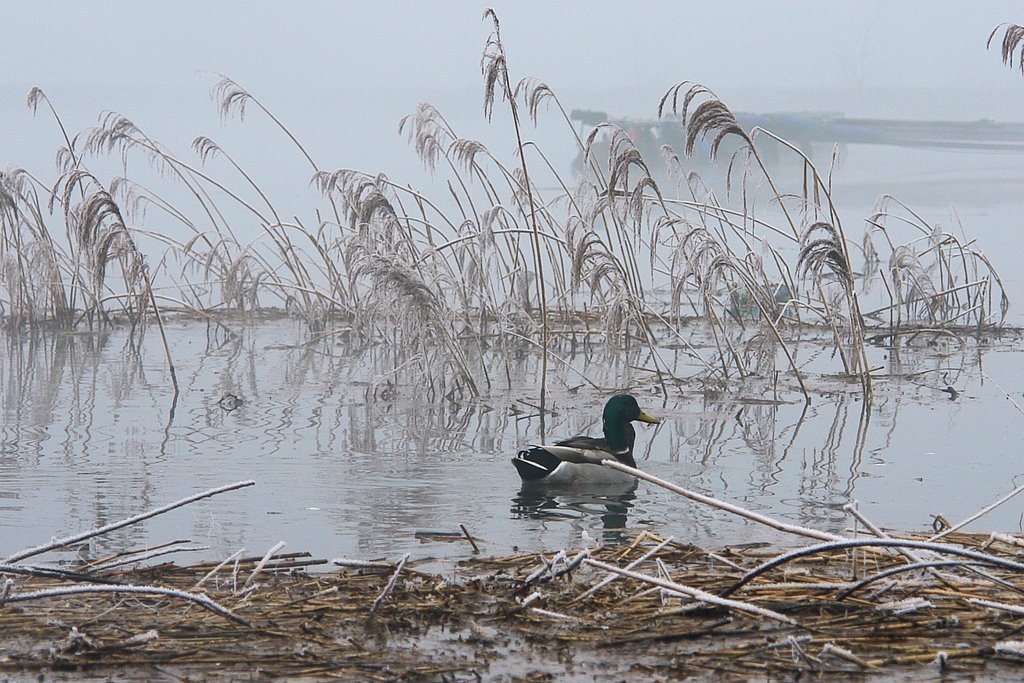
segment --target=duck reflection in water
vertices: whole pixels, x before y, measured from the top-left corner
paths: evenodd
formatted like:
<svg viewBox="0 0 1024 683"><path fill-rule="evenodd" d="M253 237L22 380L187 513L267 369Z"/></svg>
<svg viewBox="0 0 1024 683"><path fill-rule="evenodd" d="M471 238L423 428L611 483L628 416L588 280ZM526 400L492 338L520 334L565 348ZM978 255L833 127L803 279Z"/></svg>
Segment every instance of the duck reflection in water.
<svg viewBox="0 0 1024 683"><path fill-rule="evenodd" d="M511 512L514 518L521 518L560 521L578 520L588 527L597 519L601 520L603 542L609 544L623 541L629 511L636 497L637 481L628 484L616 486L607 485L584 488L572 488L524 483L518 494L512 498Z"/></svg>

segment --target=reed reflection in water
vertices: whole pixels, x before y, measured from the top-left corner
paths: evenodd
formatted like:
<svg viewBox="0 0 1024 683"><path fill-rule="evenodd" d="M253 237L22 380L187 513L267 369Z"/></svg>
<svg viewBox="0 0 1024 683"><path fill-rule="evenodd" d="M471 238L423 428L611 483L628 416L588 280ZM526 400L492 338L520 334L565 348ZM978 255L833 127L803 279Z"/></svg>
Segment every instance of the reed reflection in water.
<svg viewBox="0 0 1024 683"><path fill-rule="evenodd" d="M341 555L459 557L470 553L468 543L420 543L416 531L468 529L488 553L551 550L580 545L582 531L608 544L639 528L710 546L773 538L766 532L643 483L625 492L525 490L508 460L522 444L599 431L605 393L579 387L573 371L557 377L544 426L531 406L538 358L525 352L513 360L517 386L495 387L476 403L429 397L388 370L397 366L341 343L306 344L308 332L291 320L273 319L234 325L236 336L194 321L178 320L168 324L183 394L172 407L157 335L132 343L126 333L0 335L0 553L9 553L59 535L108 523L221 484L252 478L258 486L202 502L74 550L94 555L184 538L210 546L209 557L221 558L242 547L260 553L279 541L326 558ZM725 391L695 380L668 401L658 397L625 359L604 359L593 353L565 356L599 386L640 391L644 408L665 423L639 433L636 454L639 467L689 488L805 525L840 532L850 523L841 506L855 499L878 524L898 528L925 528L937 513L956 520L1013 489L1022 473L1016 446L1024 435L1024 418L979 369L1013 389L1020 342L1007 340L998 352L941 341L872 348L879 371L875 400L867 405L839 379L813 375L818 391L811 405L774 402L764 386L737 384ZM1017 529L1019 509L1009 505L981 523L986 528ZM228 410L220 399L230 394L242 402ZM955 385L957 400L941 390Z"/></svg>

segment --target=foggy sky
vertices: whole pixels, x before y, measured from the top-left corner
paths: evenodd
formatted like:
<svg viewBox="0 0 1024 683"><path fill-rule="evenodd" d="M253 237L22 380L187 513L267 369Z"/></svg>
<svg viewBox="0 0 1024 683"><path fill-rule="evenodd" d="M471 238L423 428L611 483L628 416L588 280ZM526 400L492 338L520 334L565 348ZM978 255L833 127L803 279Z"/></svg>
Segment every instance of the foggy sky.
<svg viewBox="0 0 1024 683"><path fill-rule="evenodd" d="M44 88L72 134L94 124L105 109L124 113L155 138L182 154L196 135L211 134L263 170L270 182L284 177L305 188L309 171L292 151L272 147L281 134L260 127L259 117L250 116L243 126L222 124L208 95L214 72L225 73L265 101L328 168L351 167L405 177L423 170L406 140L397 134L399 120L422 100L436 104L462 136L479 139L505 155L512 146L507 125L486 123L482 115L481 52L491 29L480 17L488 3L498 12L513 81L530 74L549 84L566 107L598 109L616 116L655 117L659 99L672 84L688 79L709 85L734 111L830 111L849 115L899 118L1023 120L1024 77L1002 65L998 50L984 48L991 30L1001 22L1024 23L1024 4L1014 0L972 2L775 0L760 2L546 2L540 1L436 2L63 2L0 0L4 29L0 52L0 168L19 164L49 177L60 136L47 115L34 118L24 105L29 86ZM530 131L558 163L567 165L575 153L573 140L562 129ZM278 169L279 158L294 162L294 168Z"/></svg>
<svg viewBox="0 0 1024 683"><path fill-rule="evenodd" d="M995 86L1012 80L984 44L989 32L1000 22L1024 23L1024 5L1012 0L974 2L773 0L764 2L550 2L490 1L499 15L513 72L537 75L557 87L588 88L628 85L659 92L676 81L690 79L720 86L775 84L784 87L942 86L952 84ZM456 88L479 83L479 54L490 28L480 20L484 2L145 2L25 2L3 1L2 82L50 86L67 83L146 84L188 82L201 70L221 71L253 87L292 85L320 87Z"/></svg>

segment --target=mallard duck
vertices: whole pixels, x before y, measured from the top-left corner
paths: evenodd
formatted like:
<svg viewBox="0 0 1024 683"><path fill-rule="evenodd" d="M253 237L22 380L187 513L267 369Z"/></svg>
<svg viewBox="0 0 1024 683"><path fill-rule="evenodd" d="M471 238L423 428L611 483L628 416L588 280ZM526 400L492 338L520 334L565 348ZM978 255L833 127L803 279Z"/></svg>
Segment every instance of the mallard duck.
<svg viewBox="0 0 1024 683"><path fill-rule="evenodd" d="M633 452L635 432L631 422L640 421L652 424L660 424L659 420L643 413L633 395L623 394L614 396L607 401L603 413L603 438L578 436L558 442L553 445L532 445L518 452L512 462L524 482L562 485L582 483L597 484L613 484L634 481L632 476L601 465L602 460L613 459L632 467L636 467Z"/></svg>

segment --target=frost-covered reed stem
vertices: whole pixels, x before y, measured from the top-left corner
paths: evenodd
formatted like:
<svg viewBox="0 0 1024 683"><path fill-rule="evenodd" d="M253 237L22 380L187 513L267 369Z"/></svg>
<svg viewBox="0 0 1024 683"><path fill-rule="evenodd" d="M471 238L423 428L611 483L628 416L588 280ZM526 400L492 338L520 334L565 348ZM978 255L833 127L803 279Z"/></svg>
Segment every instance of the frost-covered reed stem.
<svg viewBox="0 0 1024 683"><path fill-rule="evenodd" d="M664 540L655 547L640 557L626 565L625 569L632 570L662 550L667 545L673 541L673 537L671 536ZM593 586L575 599L573 602L582 601L616 580L621 575L612 573L601 582Z"/></svg>
<svg viewBox="0 0 1024 683"><path fill-rule="evenodd" d="M249 626L249 623L225 607L205 596L172 589L150 586L127 585L111 586L85 585L73 585L58 588L8 595L6 599L6 603L22 602L26 601L80 594L98 594L102 593L119 594L138 594L172 597L191 602L240 624Z"/></svg>
<svg viewBox="0 0 1024 683"><path fill-rule="evenodd" d="M565 561L567 556L566 551L562 549L554 556L550 562L542 555L539 556L542 566L530 574L524 581L524 586L528 586L537 581L548 572L553 572L556 565L561 562Z"/></svg>
<svg viewBox="0 0 1024 683"><path fill-rule="evenodd" d="M660 587L676 593L680 593L700 601L762 617L773 619L791 625L798 625L796 621L780 613L743 602L722 598L702 590L667 580L635 572L596 560L586 559L584 563L597 568Z"/></svg>
<svg viewBox="0 0 1024 683"><path fill-rule="evenodd" d="M829 541L840 541L846 539L841 536L797 525L788 524L718 499L692 491L635 468L630 467L614 460L602 460L601 464L631 475L659 486L697 502L720 509L780 531L806 537Z"/></svg>
<svg viewBox="0 0 1024 683"><path fill-rule="evenodd" d="M1013 605L1005 603L976 598L968 598L967 602L976 605L1005 611L1024 616L1024 607L1017 605Z"/></svg>
<svg viewBox="0 0 1024 683"><path fill-rule="evenodd" d="M1024 564L985 553L947 544L899 539L857 539L823 543L798 549L778 556L749 571L744 577L721 593L722 596L728 596L762 574L790 561L823 552L862 547L907 548L931 551L937 553L954 555L1016 572L1024 573Z"/></svg>
<svg viewBox="0 0 1024 683"><path fill-rule="evenodd" d="M534 607L531 607L530 610L537 615L558 620L571 621L578 621L575 617L561 613Z"/></svg>
<svg viewBox="0 0 1024 683"><path fill-rule="evenodd" d="M888 539L893 538L876 525L861 512L857 506L857 500L843 506L843 510L848 513L861 523L877 538ZM923 558L917 554L905 548L897 548L898 552L911 561L916 564L924 562Z"/></svg>
<svg viewBox="0 0 1024 683"><path fill-rule="evenodd" d="M372 561L358 559L342 558L331 559L331 563L341 567L362 568L389 569L394 566L392 563Z"/></svg>
<svg viewBox="0 0 1024 683"><path fill-rule="evenodd" d="M199 588L208 580L216 574L220 570L229 563L239 558L244 551L244 548L241 548L234 553L226 558L201 578L194 586L194 588Z"/></svg>
<svg viewBox="0 0 1024 683"><path fill-rule="evenodd" d="M149 552L137 554L129 557L95 566L90 568L90 572L103 571L127 565L135 564L164 555L182 552L197 552L209 550L209 546L186 546L182 547L158 549Z"/></svg>
<svg viewBox="0 0 1024 683"><path fill-rule="evenodd" d="M936 534L929 538L930 541L935 541L957 530L981 517L1003 504L1023 491L1024 491L1024 485L1018 487L999 500L989 505L963 520Z"/></svg>
<svg viewBox="0 0 1024 683"><path fill-rule="evenodd" d="M513 123L522 175L522 190L527 196L531 229L537 294L541 312L541 342L544 352L541 358L541 385L540 390L541 422L543 426L546 395L547 373L547 350L549 346L548 311L543 259L535 198L533 194L525 153L525 145L522 137L519 113L507 69L507 58L500 35L500 25L496 13L488 7L484 13L484 19L490 18L493 23L493 32L487 43L481 69L485 78L485 113L489 120L493 109L494 87L498 83L510 108Z"/></svg>
<svg viewBox="0 0 1024 683"><path fill-rule="evenodd" d="M374 601L370 611L375 611L378 606L390 593L393 589L401 572L410 556L407 552L400 561L394 573L381 593Z"/></svg>
<svg viewBox="0 0 1024 683"><path fill-rule="evenodd" d="M255 485L256 481L248 480L234 483L205 491L153 510L116 522L71 536L53 540L49 543L20 551L6 558L4 563L12 563L97 536L134 524L202 499L210 497L229 491Z"/></svg>
<svg viewBox="0 0 1024 683"><path fill-rule="evenodd" d="M269 549L261 559L249 576L242 588L248 588L254 583L257 576L264 568L267 563L272 557L278 551L286 545L285 541L280 541Z"/></svg>
<svg viewBox="0 0 1024 683"><path fill-rule="evenodd" d="M906 565L900 565L872 575L843 589L836 597L837 600L842 600L872 583L898 574L912 571L951 567L966 567L975 566L981 563L957 560L943 560L941 561L928 561Z"/></svg>

